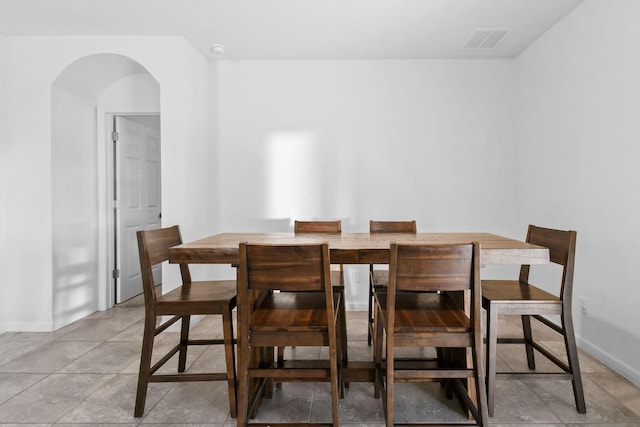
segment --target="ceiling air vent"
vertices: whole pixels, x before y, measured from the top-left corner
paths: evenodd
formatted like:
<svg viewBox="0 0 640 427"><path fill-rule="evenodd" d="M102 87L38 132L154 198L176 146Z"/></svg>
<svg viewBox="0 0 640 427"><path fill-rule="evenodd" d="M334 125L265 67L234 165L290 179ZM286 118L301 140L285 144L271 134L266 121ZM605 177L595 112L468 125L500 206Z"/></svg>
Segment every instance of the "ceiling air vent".
<svg viewBox="0 0 640 427"><path fill-rule="evenodd" d="M493 49L499 46L507 36L511 33L512 29L506 28L479 28L481 29L476 29L464 46L465 49Z"/></svg>

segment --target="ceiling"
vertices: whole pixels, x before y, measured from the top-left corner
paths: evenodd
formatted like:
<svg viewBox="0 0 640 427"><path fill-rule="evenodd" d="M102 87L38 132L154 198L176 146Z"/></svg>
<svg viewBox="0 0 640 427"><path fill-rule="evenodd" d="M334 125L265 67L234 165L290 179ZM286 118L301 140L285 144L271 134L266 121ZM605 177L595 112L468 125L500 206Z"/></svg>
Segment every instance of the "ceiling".
<svg viewBox="0 0 640 427"><path fill-rule="evenodd" d="M98 35L183 36L209 59L243 60L300 59L413 59L436 58L514 58L559 20L580 4L583 0L0 0L0 34L7 36ZM469 49L464 46L477 29L510 29L509 33L496 48ZM209 48L214 44L223 44L226 48L225 54L213 54Z"/></svg>

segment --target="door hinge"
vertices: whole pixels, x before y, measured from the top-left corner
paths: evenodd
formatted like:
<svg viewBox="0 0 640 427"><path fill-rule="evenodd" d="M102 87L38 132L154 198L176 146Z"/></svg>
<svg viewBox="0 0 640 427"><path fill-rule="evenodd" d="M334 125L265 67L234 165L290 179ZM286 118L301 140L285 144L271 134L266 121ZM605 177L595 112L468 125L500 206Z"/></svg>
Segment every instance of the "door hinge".
<svg viewBox="0 0 640 427"><path fill-rule="evenodd" d="M115 131L113 131L112 134L112 140L113 142L117 142L119 139L119 132Z"/></svg>
<svg viewBox="0 0 640 427"><path fill-rule="evenodd" d="M112 209L118 209L120 208L120 204L118 200L113 200L112 203Z"/></svg>
<svg viewBox="0 0 640 427"><path fill-rule="evenodd" d="M112 273L113 279L118 279L120 276L120 270L118 269L114 269Z"/></svg>

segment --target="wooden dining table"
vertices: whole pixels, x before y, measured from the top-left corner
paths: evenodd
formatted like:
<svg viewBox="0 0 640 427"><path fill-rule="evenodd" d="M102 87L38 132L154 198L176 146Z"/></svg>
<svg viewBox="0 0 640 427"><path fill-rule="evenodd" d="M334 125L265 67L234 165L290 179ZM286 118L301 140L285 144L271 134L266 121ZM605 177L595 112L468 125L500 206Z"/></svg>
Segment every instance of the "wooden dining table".
<svg viewBox="0 0 640 427"><path fill-rule="evenodd" d="M223 233L175 246L169 250L170 263L208 264L226 264L237 265L239 261L239 243L244 242L260 244L291 244L329 242L331 264L389 264L389 247L391 242L404 243L417 243L434 244L479 242L481 246L481 261L482 265L527 264L545 264L549 262L549 253L547 248L490 233L480 232L444 232L442 233L344 233L340 234L268 233Z"/></svg>

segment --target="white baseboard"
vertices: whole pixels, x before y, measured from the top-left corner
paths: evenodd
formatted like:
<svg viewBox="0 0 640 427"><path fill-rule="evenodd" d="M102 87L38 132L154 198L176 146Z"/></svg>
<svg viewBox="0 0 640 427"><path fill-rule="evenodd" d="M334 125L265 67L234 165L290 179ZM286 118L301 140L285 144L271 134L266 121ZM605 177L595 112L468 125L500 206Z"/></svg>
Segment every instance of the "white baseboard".
<svg viewBox="0 0 640 427"><path fill-rule="evenodd" d="M53 326L51 322L6 322L4 330L6 332L15 332L13 331L22 332L49 332L53 331Z"/></svg>
<svg viewBox="0 0 640 427"><path fill-rule="evenodd" d="M70 315L58 316L55 320L53 326L55 330L59 329L72 323L78 320L80 320L93 313L97 310L91 309L84 309L86 310L77 311Z"/></svg>
<svg viewBox="0 0 640 427"><path fill-rule="evenodd" d="M576 336L576 339L578 347L595 358L633 383L637 386L640 386L640 371L637 369L620 360L606 351L588 341Z"/></svg>

